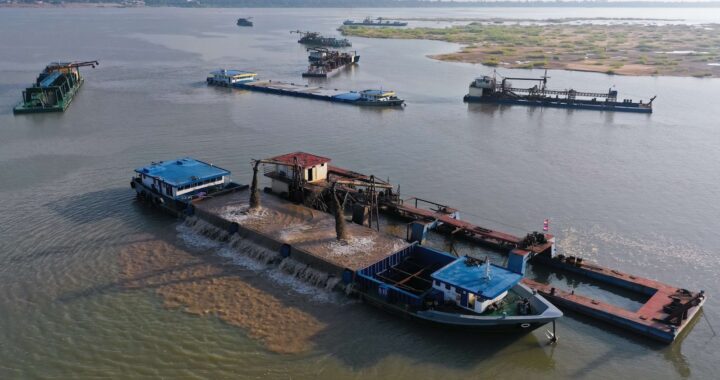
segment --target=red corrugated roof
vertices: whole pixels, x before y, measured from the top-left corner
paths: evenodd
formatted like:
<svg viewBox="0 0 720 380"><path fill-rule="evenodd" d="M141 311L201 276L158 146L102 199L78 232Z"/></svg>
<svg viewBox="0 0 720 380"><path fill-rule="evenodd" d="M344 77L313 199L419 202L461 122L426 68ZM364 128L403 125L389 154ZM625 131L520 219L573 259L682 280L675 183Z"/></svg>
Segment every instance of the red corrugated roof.
<svg viewBox="0 0 720 380"><path fill-rule="evenodd" d="M295 157L299 166L305 168L314 166L332 161L328 158L307 153L303 152L294 152L270 158L270 160L277 161L289 164L294 164Z"/></svg>

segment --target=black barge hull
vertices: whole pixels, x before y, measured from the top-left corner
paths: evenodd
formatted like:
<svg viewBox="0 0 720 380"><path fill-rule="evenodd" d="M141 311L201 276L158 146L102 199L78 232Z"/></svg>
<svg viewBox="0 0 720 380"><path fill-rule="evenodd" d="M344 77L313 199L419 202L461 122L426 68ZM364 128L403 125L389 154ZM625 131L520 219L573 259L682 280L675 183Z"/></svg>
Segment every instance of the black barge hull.
<svg viewBox="0 0 720 380"><path fill-rule="evenodd" d="M564 100L544 99L534 99L484 96L480 97L465 95L464 102L495 104L523 105L525 106L544 107L574 109L606 111L625 112L652 114L652 108L643 106L636 103L608 102L596 102L581 100L577 100L570 102Z"/></svg>

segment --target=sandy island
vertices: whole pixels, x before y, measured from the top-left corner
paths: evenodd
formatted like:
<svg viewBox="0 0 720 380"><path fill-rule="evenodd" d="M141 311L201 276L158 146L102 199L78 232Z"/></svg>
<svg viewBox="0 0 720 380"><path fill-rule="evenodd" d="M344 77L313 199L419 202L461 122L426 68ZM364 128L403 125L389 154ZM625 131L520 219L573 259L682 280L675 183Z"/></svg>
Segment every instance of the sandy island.
<svg viewBox="0 0 720 380"><path fill-rule="evenodd" d="M597 72L624 75L648 75L714 77L720 76L720 24L690 25L662 25L621 23L617 24L539 22L530 24L518 23L506 23L498 24L494 22L473 22L467 25L432 28L425 27L405 28L341 27L343 35L373 38L422 39L446 41L465 45L460 52L429 56L439 60L481 64L493 67L516 68L542 68Z"/></svg>

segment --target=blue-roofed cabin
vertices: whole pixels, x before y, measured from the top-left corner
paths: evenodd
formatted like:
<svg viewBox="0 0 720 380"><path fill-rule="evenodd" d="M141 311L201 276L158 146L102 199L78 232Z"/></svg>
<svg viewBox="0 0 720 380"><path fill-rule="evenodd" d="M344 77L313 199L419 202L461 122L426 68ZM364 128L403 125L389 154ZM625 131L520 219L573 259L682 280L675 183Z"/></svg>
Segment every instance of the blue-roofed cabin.
<svg viewBox="0 0 720 380"><path fill-rule="evenodd" d="M360 99L367 101L388 101L397 98L395 92L391 91L376 90L370 89L372 90L365 90L360 92Z"/></svg>
<svg viewBox="0 0 720 380"><path fill-rule="evenodd" d="M151 190L161 195L175 199L188 199L202 192L208 193L214 190L221 189L230 182L229 176L230 172L226 170L204 162L190 158L181 158L175 160L158 162L136 169L136 176L135 180Z"/></svg>
<svg viewBox="0 0 720 380"><path fill-rule="evenodd" d="M503 299L514 286L522 279L523 275L503 267L492 264L487 260L483 262L466 256L455 260L431 275L434 289L443 293L446 301L451 302L460 307L478 313L482 313L491 305Z"/></svg>
<svg viewBox="0 0 720 380"><path fill-rule="evenodd" d="M516 260L511 260L508 269L467 257L458 258L447 253L413 243L361 270L343 276L344 281L352 284L352 291L360 295L363 300L388 310L399 312L430 322L466 328L503 331L529 331L562 316L562 312L542 297L520 282L527 256L518 254Z"/></svg>
<svg viewBox="0 0 720 380"><path fill-rule="evenodd" d="M207 79L208 83L211 84L225 86L232 86L239 83L250 82L255 81L257 74L253 72L237 70L230 70L222 69L211 72Z"/></svg>

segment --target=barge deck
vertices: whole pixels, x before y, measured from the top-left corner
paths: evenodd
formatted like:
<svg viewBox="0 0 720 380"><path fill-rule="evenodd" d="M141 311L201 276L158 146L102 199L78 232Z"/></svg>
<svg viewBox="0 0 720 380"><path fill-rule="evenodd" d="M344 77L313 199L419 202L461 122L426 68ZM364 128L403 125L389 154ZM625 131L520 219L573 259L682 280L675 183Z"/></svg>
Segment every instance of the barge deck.
<svg viewBox="0 0 720 380"><path fill-rule="evenodd" d="M395 253L409 246L407 242L356 224L349 224L345 227L356 244L345 245L336 240L335 221L332 215L284 200L272 195L262 197L262 208L258 213L248 212L249 202L249 190L245 188L234 192L193 201L194 214L222 229L239 234L271 249L309 264L314 268L341 278L346 270L355 272L370 266Z"/></svg>
<svg viewBox="0 0 720 380"><path fill-rule="evenodd" d="M321 86L313 86L270 80L257 80L255 73L237 70L219 70L211 73L207 80L208 84L218 86L230 87L279 95L291 96L312 99L363 106L388 107L399 107L404 105L404 100L397 97L395 92L371 89L360 91L351 91L325 88Z"/></svg>

